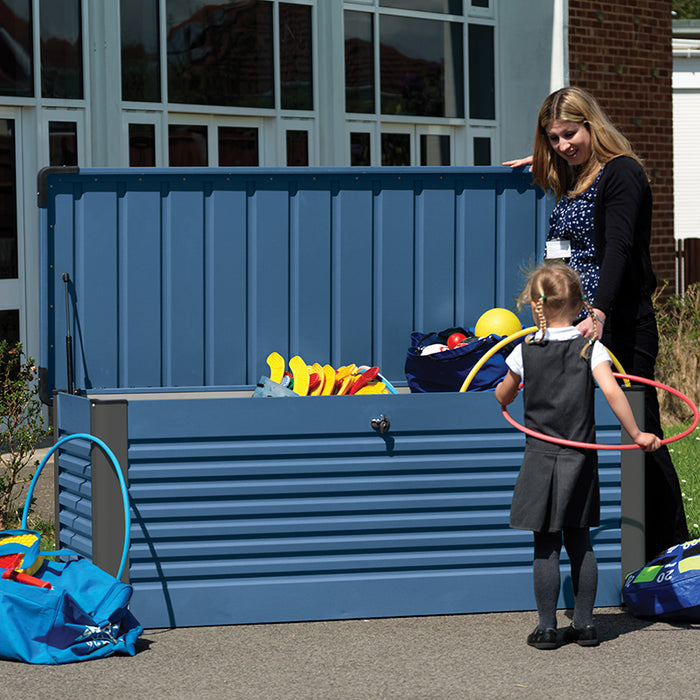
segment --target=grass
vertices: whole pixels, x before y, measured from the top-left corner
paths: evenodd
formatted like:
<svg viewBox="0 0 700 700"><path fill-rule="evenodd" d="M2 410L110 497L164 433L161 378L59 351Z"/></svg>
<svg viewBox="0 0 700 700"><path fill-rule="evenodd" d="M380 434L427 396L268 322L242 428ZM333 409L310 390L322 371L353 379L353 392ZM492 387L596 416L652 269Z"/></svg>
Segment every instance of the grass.
<svg viewBox="0 0 700 700"><path fill-rule="evenodd" d="M688 436L678 441L669 444L668 448L677 473L680 483L687 523L691 539L700 538L700 426ZM691 422L668 427L664 429L664 434L670 436L680 433L689 426Z"/></svg>

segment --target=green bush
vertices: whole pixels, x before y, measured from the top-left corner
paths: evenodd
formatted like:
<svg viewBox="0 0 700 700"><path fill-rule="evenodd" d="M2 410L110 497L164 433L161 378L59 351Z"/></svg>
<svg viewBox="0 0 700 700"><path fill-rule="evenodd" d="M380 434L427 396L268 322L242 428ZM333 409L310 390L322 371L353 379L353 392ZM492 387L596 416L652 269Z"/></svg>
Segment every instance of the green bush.
<svg viewBox="0 0 700 700"><path fill-rule="evenodd" d="M52 431L45 424L37 391L36 370L32 357L24 357L21 343L11 344L4 340L0 342L0 529L6 529L16 522L23 486L32 480L33 470L39 462L34 459L35 449Z"/></svg>
<svg viewBox="0 0 700 700"><path fill-rule="evenodd" d="M656 365L656 379L678 390L686 395L697 405L700 401L700 284L689 285L684 295L671 295L662 300L658 294L655 302L657 322L659 329L659 352ZM690 418L690 410L682 400L666 391L658 391L662 424L668 426L684 422Z"/></svg>

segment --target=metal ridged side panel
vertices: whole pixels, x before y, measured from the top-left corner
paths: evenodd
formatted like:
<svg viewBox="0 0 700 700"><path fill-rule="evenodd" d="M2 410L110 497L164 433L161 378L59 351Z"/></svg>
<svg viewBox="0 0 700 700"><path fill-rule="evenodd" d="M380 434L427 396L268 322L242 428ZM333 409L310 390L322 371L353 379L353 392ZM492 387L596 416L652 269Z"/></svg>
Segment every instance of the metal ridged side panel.
<svg viewBox="0 0 700 700"><path fill-rule="evenodd" d="M387 397L332 397L316 399L241 399L186 402L137 401L129 405L129 483L134 517L129 575L135 591L131 609L145 626L171 626L531 609L534 605L531 582L532 534L508 528L510 500L522 457L523 435L506 426L491 393ZM598 606L620 603L620 506L619 455L610 452L601 463L602 524L594 533L601 582ZM391 430L382 437L368 426L376 411L387 413L391 421ZM601 423L601 439L620 434L616 425Z"/></svg>
<svg viewBox="0 0 700 700"><path fill-rule="evenodd" d="M59 527L60 547L68 548L90 559L92 558L92 495L91 446L87 440L72 440L63 444L57 452L58 470L57 516ZM63 394L57 404L58 408L57 422L59 429L59 438L69 434L89 431L90 421L89 402L87 398Z"/></svg>

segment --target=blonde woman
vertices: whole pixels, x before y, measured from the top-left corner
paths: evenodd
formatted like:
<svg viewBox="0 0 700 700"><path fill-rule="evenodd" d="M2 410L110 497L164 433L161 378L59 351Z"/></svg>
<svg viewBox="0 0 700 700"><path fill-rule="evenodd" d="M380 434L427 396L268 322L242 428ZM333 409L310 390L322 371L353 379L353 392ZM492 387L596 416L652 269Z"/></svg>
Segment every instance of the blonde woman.
<svg viewBox="0 0 700 700"><path fill-rule="evenodd" d="M545 260L561 260L577 271L581 277L584 295L595 315L581 317L577 327L585 337L600 339L614 354L628 373L653 379L658 346L658 334L652 298L657 283L650 257L652 210L652 191L644 168L627 140L614 125L591 94L580 88L573 86L556 91L545 99L538 116L532 157L506 163L513 166L531 163L534 180L541 188L552 193L557 202L551 216ZM646 459L646 531L648 560L664 549L689 539L678 479L667 449L663 447ZM645 429L662 437L656 391L646 386Z"/></svg>

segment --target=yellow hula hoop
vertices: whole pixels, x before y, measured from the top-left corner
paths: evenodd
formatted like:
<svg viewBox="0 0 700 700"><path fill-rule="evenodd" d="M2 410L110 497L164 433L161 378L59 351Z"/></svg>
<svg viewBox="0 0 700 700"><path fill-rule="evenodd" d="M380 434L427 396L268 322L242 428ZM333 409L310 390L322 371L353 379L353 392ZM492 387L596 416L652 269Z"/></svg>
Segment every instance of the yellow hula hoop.
<svg viewBox="0 0 700 700"><path fill-rule="evenodd" d="M460 392L465 392L476 374L489 358L510 342L528 334L539 330L537 326L532 326L516 332L504 338L486 352L477 362L466 377L460 389ZM608 353L613 361L613 365L618 369L621 374L626 374L616 357L608 349ZM632 386L628 378L623 379L625 386Z"/></svg>

